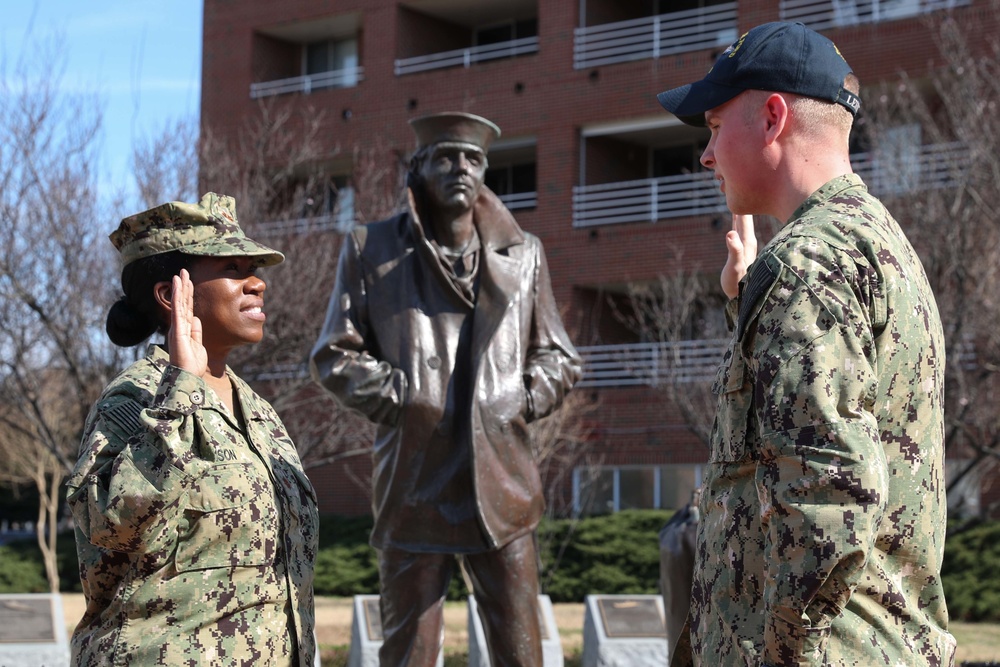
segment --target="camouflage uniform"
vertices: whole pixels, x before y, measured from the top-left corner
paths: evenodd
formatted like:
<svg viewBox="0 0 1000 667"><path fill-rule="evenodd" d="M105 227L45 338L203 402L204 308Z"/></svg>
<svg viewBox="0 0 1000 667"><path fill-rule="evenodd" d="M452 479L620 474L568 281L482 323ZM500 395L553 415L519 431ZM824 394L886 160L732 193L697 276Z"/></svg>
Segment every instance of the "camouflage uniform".
<svg viewBox="0 0 1000 667"><path fill-rule="evenodd" d="M934 666L954 664L955 640L947 631L947 612L939 575L946 529L943 436L944 341L936 305L921 264L896 222L854 174L835 178L807 199L758 257L741 284L734 335L715 384L719 402L703 496L690 621L693 663L714 667L733 665ZM674 665L692 662L687 646L678 646Z"/></svg>
<svg viewBox="0 0 1000 667"><path fill-rule="evenodd" d="M302 469L295 449L273 408L230 371L242 414L235 418L200 378L171 365L164 349L152 345L146 357L129 367L111 383L88 417L79 462L69 482L69 501L76 523L81 579L89 606L72 639L74 665L197 665L312 666L315 651L312 585L318 526L315 492Z"/></svg>

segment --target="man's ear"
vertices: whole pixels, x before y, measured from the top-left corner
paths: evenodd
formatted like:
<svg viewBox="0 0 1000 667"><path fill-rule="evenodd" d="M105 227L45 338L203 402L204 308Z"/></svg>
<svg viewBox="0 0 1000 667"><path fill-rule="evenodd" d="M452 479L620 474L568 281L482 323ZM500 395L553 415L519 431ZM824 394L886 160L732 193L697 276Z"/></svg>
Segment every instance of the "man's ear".
<svg viewBox="0 0 1000 667"><path fill-rule="evenodd" d="M168 322L169 316L172 310L172 290L173 292L172 282L168 281L162 281L155 283L153 289L153 295L157 310Z"/></svg>
<svg viewBox="0 0 1000 667"><path fill-rule="evenodd" d="M781 136L788 121L789 113L789 108L788 103L784 96L778 93L773 93L767 96L764 106L764 113L766 125L765 130L765 140L767 144L771 144Z"/></svg>

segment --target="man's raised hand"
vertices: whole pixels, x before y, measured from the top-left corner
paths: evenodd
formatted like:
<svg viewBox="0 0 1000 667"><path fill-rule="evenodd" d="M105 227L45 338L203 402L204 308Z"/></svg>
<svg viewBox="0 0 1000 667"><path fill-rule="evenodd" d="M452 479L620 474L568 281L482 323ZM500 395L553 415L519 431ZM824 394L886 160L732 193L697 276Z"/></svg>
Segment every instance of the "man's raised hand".
<svg viewBox="0 0 1000 667"><path fill-rule="evenodd" d="M721 273L721 284L724 292L731 299L737 297L739 290L739 282L746 273L748 267L756 258L757 246L752 215L733 215L733 221L732 230L726 233L726 242L728 254L727 261Z"/></svg>

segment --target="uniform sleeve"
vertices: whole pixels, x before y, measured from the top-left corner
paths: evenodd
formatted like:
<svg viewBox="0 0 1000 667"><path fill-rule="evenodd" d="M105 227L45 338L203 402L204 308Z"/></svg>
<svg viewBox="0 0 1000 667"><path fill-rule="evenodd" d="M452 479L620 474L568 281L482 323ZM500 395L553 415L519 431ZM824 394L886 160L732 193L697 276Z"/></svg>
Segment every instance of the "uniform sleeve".
<svg viewBox="0 0 1000 667"><path fill-rule="evenodd" d="M398 420L405 397L406 378L404 373L372 355L370 347L370 326L362 263L356 233L346 237L341 250L335 286L330 300L324 325L310 356L310 371L313 379L331 393L343 406L359 411L375 423L394 425Z"/></svg>
<svg viewBox="0 0 1000 667"><path fill-rule="evenodd" d="M761 446L755 480L760 501L765 543L765 623L762 661L775 665L820 665L832 620L843 611L870 556L887 501L887 468L873 409L877 389L873 339L868 308L857 285L858 266L824 244L806 241L779 252L777 260L769 263L774 279L747 331L746 343L751 349L749 360L757 373L754 389Z"/></svg>
<svg viewBox="0 0 1000 667"><path fill-rule="evenodd" d="M525 381L529 398L529 421L545 417L560 406L566 395L581 376L582 362L566 332L553 295L545 254L540 242L536 241L537 249L537 259L534 280L532 322L525 371Z"/></svg>
<svg viewBox="0 0 1000 667"><path fill-rule="evenodd" d="M171 365L164 373L152 406L144 409L133 397L125 395L104 397L92 412L81 447L81 456L68 482L68 501L78 528L93 545L116 551L148 553L168 546L173 538L167 528L176 518L182 498L194 480L213 463L204 459L213 455L210 449L201 447L199 412L205 399L206 386L200 378Z"/></svg>

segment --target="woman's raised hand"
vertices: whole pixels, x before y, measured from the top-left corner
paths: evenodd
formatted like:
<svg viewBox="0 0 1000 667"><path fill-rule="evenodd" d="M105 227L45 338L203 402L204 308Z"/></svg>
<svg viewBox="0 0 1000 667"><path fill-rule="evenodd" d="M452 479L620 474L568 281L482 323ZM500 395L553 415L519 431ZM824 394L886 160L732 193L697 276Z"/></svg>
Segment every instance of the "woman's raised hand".
<svg viewBox="0 0 1000 667"><path fill-rule="evenodd" d="M193 300L194 286L186 269L181 269L180 273L172 278L171 322L168 334L168 344L171 364L202 377L206 373L208 365L208 353L202 342L202 323L193 311Z"/></svg>

